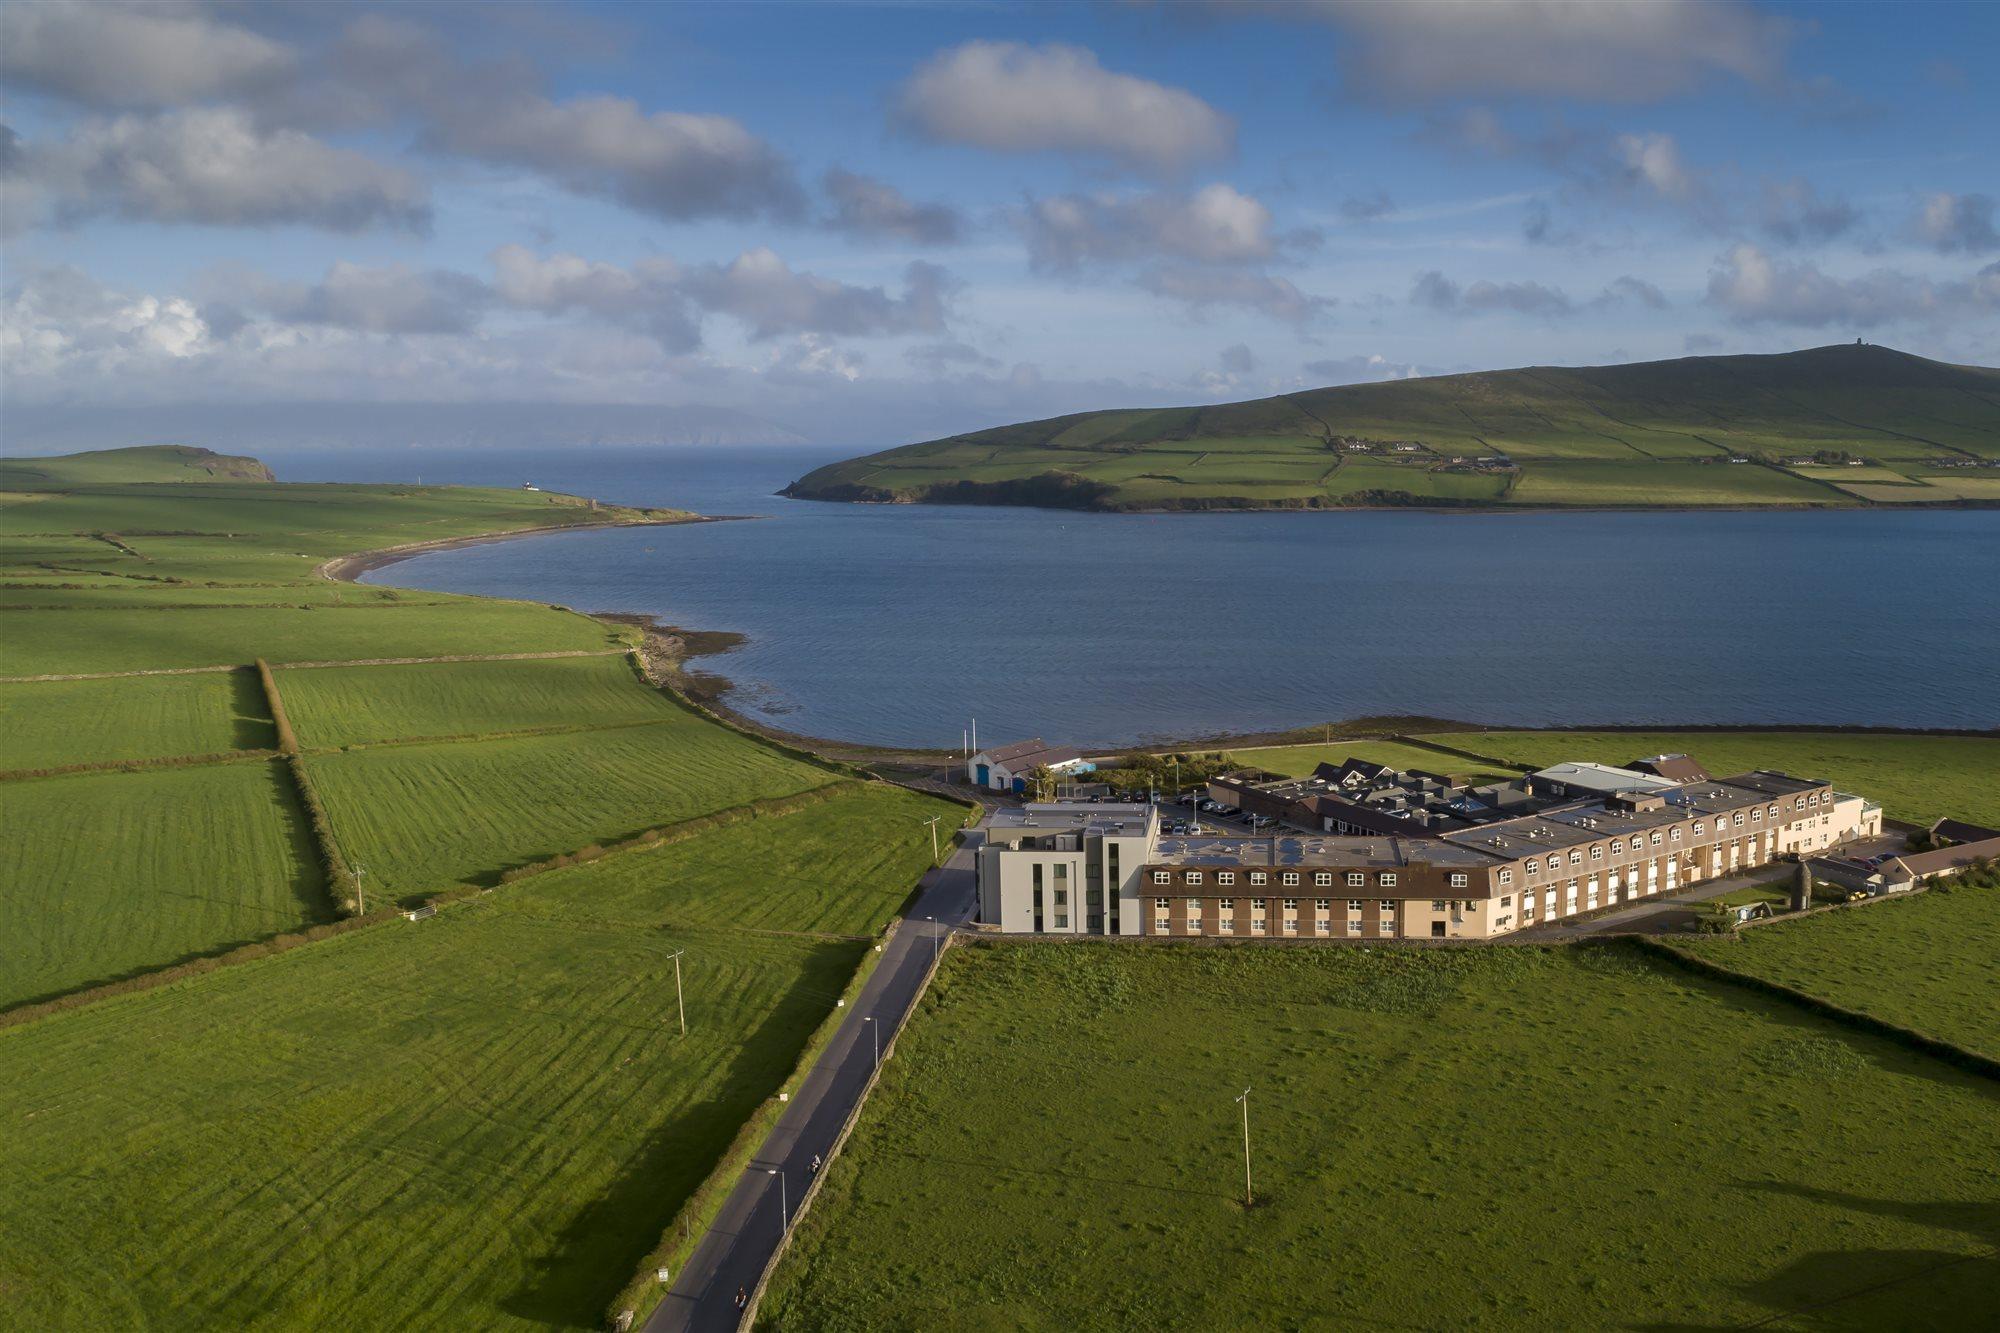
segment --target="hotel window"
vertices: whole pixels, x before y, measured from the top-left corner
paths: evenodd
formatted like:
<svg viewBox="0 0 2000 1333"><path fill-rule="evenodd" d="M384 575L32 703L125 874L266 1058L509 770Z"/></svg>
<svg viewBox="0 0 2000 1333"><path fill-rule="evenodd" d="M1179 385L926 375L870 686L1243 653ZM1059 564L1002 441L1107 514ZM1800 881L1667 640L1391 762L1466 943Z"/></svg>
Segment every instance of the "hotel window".
<svg viewBox="0 0 2000 1333"><path fill-rule="evenodd" d="M1316 886L1330 886L1334 880L1331 872L1321 871L1314 874L1314 882Z"/></svg>
<svg viewBox="0 0 2000 1333"><path fill-rule="evenodd" d="M1216 883L1221 886L1226 886L1233 885L1235 881L1235 876L1234 872L1228 871L1218 871L1216 878Z"/></svg>
<svg viewBox="0 0 2000 1333"><path fill-rule="evenodd" d="M1682 829L1677 826L1669 830L1669 841L1678 841L1682 839Z"/></svg>
<svg viewBox="0 0 2000 1333"><path fill-rule="evenodd" d="M1745 822L1743 813L1739 811L1734 814L1733 819L1733 825L1737 827L1742 827Z"/></svg>
<svg viewBox="0 0 2000 1333"><path fill-rule="evenodd" d="M1569 865L1580 865L1582 862L1582 854L1580 850L1573 850L1568 853Z"/></svg>
<svg viewBox="0 0 2000 1333"><path fill-rule="evenodd" d="M1768 813L1774 817L1778 815L1779 811L1779 807L1775 803L1768 806Z"/></svg>
<svg viewBox="0 0 2000 1333"><path fill-rule="evenodd" d="M1432 900L1430 909L1434 912L1441 912L1445 910L1446 906L1445 900Z"/></svg>
<svg viewBox="0 0 2000 1333"><path fill-rule="evenodd" d="M1260 871L1250 871L1248 878L1250 884L1254 886L1260 886L1265 884L1267 879L1266 872Z"/></svg>
<svg viewBox="0 0 2000 1333"><path fill-rule="evenodd" d="M1389 916L1393 915L1396 907L1396 900L1379 900L1378 905L1380 915Z"/></svg>
<svg viewBox="0 0 2000 1333"><path fill-rule="evenodd" d="M1381 887L1394 887L1397 883L1397 874L1388 872L1383 872L1378 875L1378 882Z"/></svg>
<svg viewBox="0 0 2000 1333"><path fill-rule="evenodd" d="M1498 871L1498 883L1505 884L1511 883L1512 877L1512 873L1511 869L1504 868Z"/></svg>
<svg viewBox="0 0 2000 1333"><path fill-rule="evenodd" d="M1511 906L1511 897L1507 896L1502 896L1499 903L1502 908L1506 908ZM1524 897L1524 903L1528 901Z"/></svg>
<svg viewBox="0 0 2000 1333"><path fill-rule="evenodd" d="M1469 876L1461 871L1450 874L1448 882L1451 887L1467 887L1469 883Z"/></svg>
<svg viewBox="0 0 2000 1333"><path fill-rule="evenodd" d="M1171 900L1167 898L1156 898L1156 910L1160 912L1166 912L1170 910Z"/></svg>
<svg viewBox="0 0 2000 1333"><path fill-rule="evenodd" d="M1331 899L1320 898L1315 901L1315 909L1317 913L1324 914L1329 913L1331 906Z"/></svg>
<svg viewBox="0 0 2000 1333"><path fill-rule="evenodd" d="M1348 935L1359 935L1362 931L1362 924L1359 918L1353 918L1348 921L1347 928Z"/></svg>
<svg viewBox="0 0 2000 1333"><path fill-rule="evenodd" d="M1662 840L1662 836L1660 832L1656 830L1650 833L1650 844L1656 846L1661 845Z"/></svg>
<svg viewBox="0 0 2000 1333"><path fill-rule="evenodd" d="M1171 872L1163 870L1157 870L1153 872L1152 879L1155 884L1168 884L1172 882L1172 877Z"/></svg>
<svg viewBox="0 0 2000 1333"><path fill-rule="evenodd" d="M1218 922L1217 929L1219 933L1234 933L1234 918L1231 916L1222 916Z"/></svg>
<svg viewBox="0 0 2000 1333"><path fill-rule="evenodd" d="M1365 874L1360 872L1348 872L1345 877L1345 881L1348 886L1356 887L1363 886L1366 881Z"/></svg>
<svg viewBox="0 0 2000 1333"><path fill-rule="evenodd" d="M1590 858L1594 861L1598 861L1604 859L1604 849L1602 845L1597 845L1590 848Z"/></svg>
<svg viewBox="0 0 2000 1333"><path fill-rule="evenodd" d="M1198 870L1185 871L1185 882L1190 885L1197 885L1203 883L1203 872Z"/></svg>
<svg viewBox="0 0 2000 1333"><path fill-rule="evenodd" d="M1054 905L1059 908L1067 906L1068 902L1067 890L1064 888L1058 888L1054 890Z"/></svg>
<svg viewBox="0 0 2000 1333"><path fill-rule="evenodd" d="M1525 869L1528 874L1532 876L1538 873L1540 869L1540 863L1533 859L1529 859L1525 864Z"/></svg>
<svg viewBox="0 0 2000 1333"><path fill-rule="evenodd" d="M1218 901L1218 911L1226 917L1234 913L1234 900L1225 898Z"/></svg>
<svg viewBox="0 0 2000 1333"><path fill-rule="evenodd" d="M1554 871L1559 869L1562 861L1560 854L1551 854L1548 858L1547 865L1549 870Z"/></svg>
<svg viewBox="0 0 2000 1333"><path fill-rule="evenodd" d="M1753 809L1750 813L1751 822L1761 822L1763 817L1763 812L1758 809Z"/></svg>
<svg viewBox="0 0 2000 1333"><path fill-rule="evenodd" d="M1697 821L1692 826L1692 831L1694 835L1699 836L1703 834L1705 828L1704 823Z"/></svg>
<svg viewBox="0 0 2000 1333"><path fill-rule="evenodd" d="M1361 912L1363 908L1363 904L1362 900L1348 900L1348 911L1351 913L1357 913Z"/></svg>
<svg viewBox="0 0 2000 1333"><path fill-rule="evenodd" d="M1300 876L1298 872L1282 872L1281 879L1282 884L1288 887L1298 886L1300 880Z"/></svg>
<svg viewBox="0 0 2000 1333"><path fill-rule="evenodd" d="M1612 840L1609 846L1610 852L1615 855L1622 853L1624 849L1622 840Z"/></svg>

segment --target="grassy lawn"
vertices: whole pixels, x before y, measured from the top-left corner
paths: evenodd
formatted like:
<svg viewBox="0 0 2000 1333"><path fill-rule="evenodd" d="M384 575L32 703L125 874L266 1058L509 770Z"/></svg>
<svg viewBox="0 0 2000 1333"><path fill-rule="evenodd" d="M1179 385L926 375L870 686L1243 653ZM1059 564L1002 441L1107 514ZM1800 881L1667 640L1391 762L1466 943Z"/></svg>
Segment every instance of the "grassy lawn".
<svg viewBox="0 0 2000 1333"><path fill-rule="evenodd" d="M2000 821L2000 738L1877 735L1830 732L1631 733L1608 732L1518 731L1442 734L1428 738L1476 753L1540 767L1571 758L1616 764L1659 753L1688 752L1719 777L1763 767L1827 779L1840 788L1880 802L1891 817L1925 825L1944 815L1990 824Z"/></svg>
<svg viewBox="0 0 2000 1333"><path fill-rule="evenodd" d="M6 1327L589 1328L752 1109L779 1090L811 1030L825 1017L868 944L732 929L731 892L754 914L765 887L737 873L744 864L808 865L828 920L874 922L929 862L928 835L896 814L900 797L836 823L760 820L671 847L529 881L415 924L399 921L0 1033L0 1306ZM689 1035L676 1033L672 951L684 947ZM703 895L711 909L680 912L686 894Z"/></svg>
<svg viewBox="0 0 2000 1333"><path fill-rule="evenodd" d="M687 719L684 710L654 690L638 688L632 663L622 656L514 661L289 670L278 673L279 689L303 747L332 747L398 738L469 735L496 730L562 726L603 726L631 722Z"/></svg>
<svg viewBox="0 0 2000 1333"><path fill-rule="evenodd" d="M607 649L625 645L624 632L583 616L524 603L465 601L418 608L392 605L41 610L13 617L0 652L0 672L16 676L244 664L263 656L274 663L284 662Z"/></svg>
<svg viewBox="0 0 2000 1333"><path fill-rule="evenodd" d="M1776 980L1833 1001L2000 1058L2000 987L1994 976L1995 959L2000 959L2000 889L1952 887L1918 895L1746 930L1739 939L1675 940L1691 951L1735 969Z"/></svg>
<svg viewBox="0 0 2000 1333"><path fill-rule="evenodd" d="M1791 902L1791 890L1787 881L1775 880L1767 883L1752 885L1737 889L1703 901L1724 906L1745 906L1760 902L1766 902L1781 910Z"/></svg>
<svg viewBox="0 0 2000 1333"><path fill-rule="evenodd" d="M263 696L252 673L239 671L211 674L61 682L0 683L0 769L17 770L275 747L276 739Z"/></svg>
<svg viewBox="0 0 2000 1333"><path fill-rule="evenodd" d="M0 904L0 1006L40 998L262 938L326 918L328 910L316 861L286 775L273 760L127 773L98 773L0 783Z"/></svg>
<svg viewBox="0 0 2000 1333"><path fill-rule="evenodd" d="M595 731L448 743L386 746L315 755L307 763L347 858L367 866L369 886L398 897L424 896L459 882L492 884L506 868L728 807L815 788L840 780L836 774L782 755L676 707L672 721Z"/></svg>
<svg viewBox="0 0 2000 1333"><path fill-rule="evenodd" d="M1475 783L1506 781L1519 776L1517 771L1498 769L1456 756L1396 742L1380 741L1341 741L1326 745L1281 746L1230 751L1231 760L1290 777L1308 775L1321 763L1339 764L1350 757L1406 770L1415 769L1464 778Z"/></svg>
<svg viewBox="0 0 2000 1333"><path fill-rule="evenodd" d="M976 945L953 954L801 1227L761 1312L773 1329L1740 1326L1812 1304L1811 1328L1946 1327L1992 1305L2000 1188L2000 1087L1750 994L1659 969L1625 952L1510 950L1444 952ZM1237 1093L1250 1086L1257 1207L1245 1210Z"/></svg>

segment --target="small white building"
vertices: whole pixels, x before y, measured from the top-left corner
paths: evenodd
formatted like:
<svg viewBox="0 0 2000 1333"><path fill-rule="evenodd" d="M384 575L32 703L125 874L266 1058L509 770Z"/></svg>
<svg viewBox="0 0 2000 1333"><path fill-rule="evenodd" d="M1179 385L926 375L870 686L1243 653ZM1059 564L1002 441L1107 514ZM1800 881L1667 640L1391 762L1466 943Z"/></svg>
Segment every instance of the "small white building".
<svg viewBox="0 0 2000 1333"><path fill-rule="evenodd" d="M1045 767L1057 774L1068 776L1095 770L1095 765L1084 758L1080 751L1069 747L1053 747L1038 738L980 751L969 757L966 764L966 780L975 785L989 790L1025 793L1027 776L1037 768Z"/></svg>

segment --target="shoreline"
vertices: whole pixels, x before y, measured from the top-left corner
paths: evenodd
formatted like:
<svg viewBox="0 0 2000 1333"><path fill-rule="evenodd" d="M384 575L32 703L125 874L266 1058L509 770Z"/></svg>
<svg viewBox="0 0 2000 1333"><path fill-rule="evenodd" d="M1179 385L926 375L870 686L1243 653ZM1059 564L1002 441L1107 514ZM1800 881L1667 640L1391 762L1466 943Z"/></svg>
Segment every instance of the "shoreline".
<svg viewBox="0 0 2000 1333"><path fill-rule="evenodd" d="M1181 516L1295 514L1412 514L1476 516L1541 516L1567 514L1768 513L1774 514L1981 511L2000 509L2000 500L1962 499L1884 503L1855 498L1852 503L1745 504L1637 504L1517 505L1472 503L1454 504L1367 505L1192 504L1160 506L1110 507L1021 503L1002 500L961 501L852 499L784 490L773 493L784 498L819 503L872 507L983 508L1023 509L1102 516Z"/></svg>
<svg viewBox="0 0 2000 1333"><path fill-rule="evenodd" d="M662 527L753 520L761 515L703 515L690 513L679 517L635 520L609 520L585 523L544 525L500 532L420 541L330 558L314 568L313 575L331 581L358 582L359 576L427 553L564 532L621 528Z"/></svg>

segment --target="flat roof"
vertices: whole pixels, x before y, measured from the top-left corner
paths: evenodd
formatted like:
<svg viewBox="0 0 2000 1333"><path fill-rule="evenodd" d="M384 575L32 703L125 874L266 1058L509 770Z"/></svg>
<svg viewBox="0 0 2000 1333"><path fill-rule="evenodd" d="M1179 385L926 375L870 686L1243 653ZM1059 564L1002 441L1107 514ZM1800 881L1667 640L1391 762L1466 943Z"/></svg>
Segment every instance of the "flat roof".
<svg viewBox="0 0 2000 1333"><path fill-rule="evenodd" d="M1376 867L1392 868L1416 864L1485 867L1496 859L1473 849L1435 840L1388 836L1289 835L1162 836L1147 864L1209 867L1316 867L1339 868Z"/></svg>
<svg viewBox="0 0 2000 1333"><path fill-rule="evenodd" d="M1002 806L988 817L988 828L993 831L1048 832L1074 831L1117 832L1143 832L1156 807L1144 803L1080 802L1031 803L1021 806Z"/></svg>

